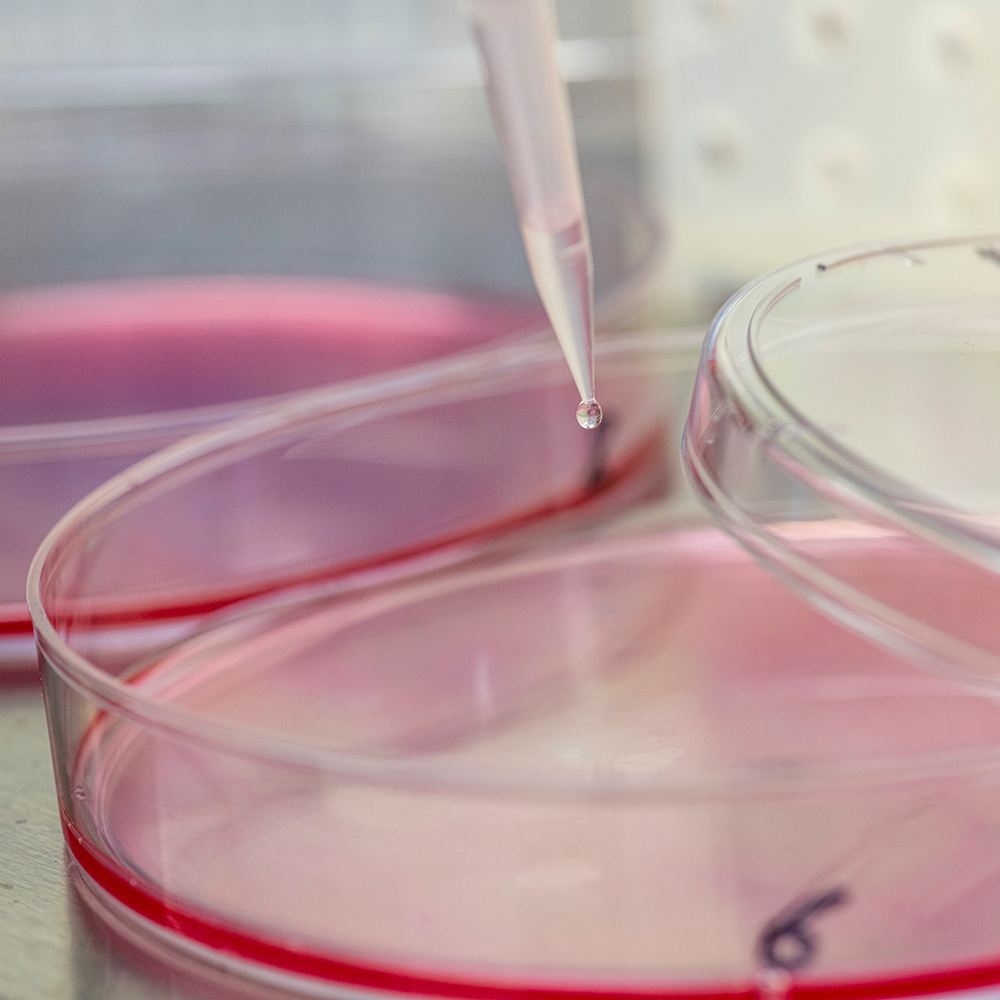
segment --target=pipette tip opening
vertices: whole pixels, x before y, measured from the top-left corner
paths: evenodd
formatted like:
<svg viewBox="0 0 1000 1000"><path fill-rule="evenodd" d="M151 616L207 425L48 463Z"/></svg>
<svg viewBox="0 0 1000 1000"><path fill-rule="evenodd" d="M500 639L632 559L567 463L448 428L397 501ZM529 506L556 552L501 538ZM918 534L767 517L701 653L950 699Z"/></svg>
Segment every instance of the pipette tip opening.
<svg viewBox="0 0 1000 1000"><path fill-rule="evenodd" d="M577 410L577 420L581 427L591 430L595 429L601 424L603 417L603 412L601 406L593 397L589 399L581 401Z"/></svg>

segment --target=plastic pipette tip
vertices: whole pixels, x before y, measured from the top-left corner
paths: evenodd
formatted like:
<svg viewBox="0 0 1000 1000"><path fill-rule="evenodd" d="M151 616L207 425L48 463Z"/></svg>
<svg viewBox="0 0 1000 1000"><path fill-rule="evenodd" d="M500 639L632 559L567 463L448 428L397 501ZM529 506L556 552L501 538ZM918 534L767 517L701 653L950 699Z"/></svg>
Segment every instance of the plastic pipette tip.
<svg viewBox="0 0 1000 1000"><path fill-rule="evenodd" d="M576 414L578 422L582 428L591 430L595 429L601 424L603 417L603 413L601 405L594 399L580 401Z"/></svg>

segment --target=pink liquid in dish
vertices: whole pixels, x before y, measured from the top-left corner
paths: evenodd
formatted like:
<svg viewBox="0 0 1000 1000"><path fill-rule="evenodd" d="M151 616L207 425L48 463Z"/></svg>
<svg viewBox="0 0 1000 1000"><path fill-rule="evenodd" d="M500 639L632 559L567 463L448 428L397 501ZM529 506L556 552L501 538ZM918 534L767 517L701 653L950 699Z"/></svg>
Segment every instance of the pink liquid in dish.
<svg viewBox="0 0 1000 1000"><path fill-rule="evenodd" d="M131 681L136 692L237 729L242 738L229 746L157 731L115 715L99 715L83 744L65 823L73 856L96 886L157 930L247 963L329 984L479 1000L599 996L740 997L781 994L816 1000L919 995L1000 983L1000 704L911 667L820 617L715 531L697 530L602 542L402 588L351 603L323 600L224 626L184 645ZM868 561L916 592L932 577L933 566L894 565L892 547L878 540L839 542L834 529L827 555Z"/></svg>
<svg viewBox="0 0 1000 1000"><path fill-rule="evenodd" d="M322 280L232 276L81 285L7 294L0 299L0 363L5 375L0 404L0 664L32 662L30 623L23 598L26 567L44 535L77 500L130 464L186 434L206 428L268 398L294 391L374 374L540 327L542 312L536 304Z"/></svg>

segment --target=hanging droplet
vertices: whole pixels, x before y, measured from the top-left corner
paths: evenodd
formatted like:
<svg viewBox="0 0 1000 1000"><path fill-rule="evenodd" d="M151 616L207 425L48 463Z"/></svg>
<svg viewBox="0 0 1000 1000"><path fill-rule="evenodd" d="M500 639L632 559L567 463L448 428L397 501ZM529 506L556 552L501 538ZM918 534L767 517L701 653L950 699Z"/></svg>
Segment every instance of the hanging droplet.
<svg viewBox="0 0 1000 1000"><path fill-rule="evenodd" d="M581 401L576 413L578 422L582 428L591 430L596 429L600 424L603 417L603 413L600 404L594 399Z"/></svg>

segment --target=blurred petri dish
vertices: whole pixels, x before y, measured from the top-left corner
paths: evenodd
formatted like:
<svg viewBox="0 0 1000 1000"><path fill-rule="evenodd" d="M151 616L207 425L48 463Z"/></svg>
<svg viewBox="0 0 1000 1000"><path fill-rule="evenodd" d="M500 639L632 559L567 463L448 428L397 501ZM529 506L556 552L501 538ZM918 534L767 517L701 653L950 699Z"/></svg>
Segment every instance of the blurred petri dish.
<svg viewBox="0 0 1000 1000"><path fill-rule="evenodd" d="M351 260L345 277L323 275L344 262L274 262L299 274L268 273L263 261L225 275L209 273L220 261L200 262L193 256L179 262L137 262L153 276L68 282L46 281L0 292L0 360L6 377L0 419L0 672L23 673L34 670L34 649L23 587L28 564L42 538L63 513L100 483L167 444L294 391L348 381L494 343L533 336L546 337L544 314L533 291L483 286L462 289L454 278L424 270L404 281L387 262ZM659 231L639 199L617 187L598 189L598 252L614 278L603 286L599 312L605 324L614 323L636 307L659 250ZM128 274L136 263L77 262L76 270ZM181 263L192 269L187 275L168 272Z"/></svg>
<svg viewBox="0 0 1000 1000"><path fill-rule="evenodd" d="M755 281L733 297L715 320L704 353L685 437L685 456L698 488L719 522L771 568L834 617L918 661L992 692L1000 689L1000 509L1000 236L973 235L866 245L810 258Z"/></svg>
<svg viewBox="0 0 1000 1000"><path fill-rule="evenodd" d="M0 297L0 356L6 377L0 412L0 670L16 668L34 659L30 623L23 595L27 567L41 539L64 512L104 480L172 441L293 391L362 377L538 327L539 315L529 301L479 299L455 294L318 280L239 276L85 284L11 293Z"/></svg>
<svg viewBox="0 0 1000 1000"><path fill-rule="evenodd" d="M594 436L561 419L574 390L558 352L529 345L459 363L420 386L410 374L385 383L381 397L346 391L304 398L172 447L91 494L49 535L30 570L29 597L39 645L64 833L87 897L100 912L195 969L199 963L317 995L413 995L491 1000L623 997L895 997L961 990L1000 982L1000 704L866 642L811 608L702 517L677 475L676 420L688 403L697 358L691 339L654 335L602 346L602 383L611 409L605 465L595 465ZM532 535L470 535L450 547L357 564L354 538L377 518L384 554L398 525L409 542L479 522L468 502L478 496L495 512L540 478L563 496L598 478L615 479L631 453L658 474L657 502L556 532L550 515ZM205 594L260 583L247 600L214 608ZM368 482L355 477L367 465L382 471Z"/></svg>

